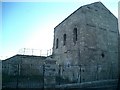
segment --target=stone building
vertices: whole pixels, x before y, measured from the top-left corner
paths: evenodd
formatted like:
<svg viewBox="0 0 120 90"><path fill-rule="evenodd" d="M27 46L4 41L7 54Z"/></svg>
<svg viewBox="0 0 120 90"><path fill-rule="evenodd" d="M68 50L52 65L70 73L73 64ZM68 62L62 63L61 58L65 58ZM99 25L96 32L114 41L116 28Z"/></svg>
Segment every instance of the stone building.
<svg viewBox="0 0 120 90"><path fill-rule="evenodd" d="M19 73L21 75L41 75L42 73L43 68L42 70L43 67L42 66L46 58L46 57L39 56L25 55L16 55L14 56L2 61L2 68L3 74L11 75L15 75Z"/></svg>
<svg viewBox="0 0 120 90"><path fill-rule="evenodd" d="M116 17L100 2L96 2L91 4L83 6L79 8L70 15L58 25L54 28L54 34L53 53L53 58L58 61L56 62L61 65L79 65L83 66L82 71L83 80L86 81L90 81L99 79L100 80L109 79L113 79L118 78L118 33L118 21ZM99 75L97 78L93 79L89 76L91 76L91 74L95 74L96 72L100 74ZM97 66L97 69L94 68L94 66ZM112 72L112 74L114 75L110 76ZM75 71L76 69L72 70Z"/></svg>
<svg viewBox="0 0 120 90"><path fill-rule="evenodd" d="M20 55L16 55L3 61L2 62L2 66L3 74L14 75L16 73L24 76L26 75L27 76L31 75L40 77L40 75L43 75L44 79L39 78L37 83L41 83L43 82L47 85L51 83L55 85L55 84L59 82L59 79L65 80L65 79L71 82L81 83L83 82L105 80L118 79L118 66L120 55L118 55L119 51L118 50L118 40L120 41L119 37L118 26L118 21L116 17L100 2L97 2L90 4L80 7L54 28L54 34L53 51L51 56L45 57L38 56ZM59 77L58 82L57 81L56 77ZM41 66L46 65L43 67ZM119 49L120 51L120 46Z"/></svg>

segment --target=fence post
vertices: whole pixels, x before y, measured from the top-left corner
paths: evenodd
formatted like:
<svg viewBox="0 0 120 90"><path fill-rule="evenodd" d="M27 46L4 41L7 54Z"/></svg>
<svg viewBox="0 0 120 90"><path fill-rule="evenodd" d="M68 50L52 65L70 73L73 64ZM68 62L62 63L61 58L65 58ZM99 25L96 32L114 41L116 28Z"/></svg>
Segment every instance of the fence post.
<svg viewBox="0 0 120 90"><path fill-rule="evenodd" d="M60 71L61 65L59 65L59 69L58 73L59 77L58 75L59 84L60 86Z"/></svg>
<svg viewBox="0 0 120 90"><path fill-rule="evenodd" d="M45 65L43 63L43 90L44 90L44 77L45 69Z"/></svg>
<svg viewBox="0 0 120 90"><path fill-rule="evenodd" d="M98 63L96 68L97 70L96 75L97 73L96 78L98 81L98 70L99 68Z"/></svg>
<svg viewBox="0 0 120 90"><path fill-rule="evenodd" d="M32 48L32 56L34 51Z"/></svg>
<svg viewBox="0 0 120 90"><path fill-rule="evenodd" d="M50 51L50 56L52 53L51 52L51 48Z"/></svg>
<svg viewBox="0 0 120 90"><path fill-rule="evenodd" d="M19 82L18 84L19 79L18 81L19 75L19 63L17 66L17 76L16 74L17 78L17 83L16 88L18 88L18 86Z"/></svg>
<svg viewBox="0 0 120 90"><path fill-rule="evenodd" d="M48 55L49 49L48 51L47 49L47 57Z"/></svg>
<svg viewBox="0 0 120 90"><path fill-rule="evenodd" d="M113 68L112 70L113 66L112 67L113 64L111 62L111 71L110 69L111 73L111 76L112 74L111 79L113 79Z"/></svg>
<svg viewBox="0 0 120 90"><path fill-rule="evenodd" d="M41 51L40 49L40 57L41 55L42 49Z"/></svg>
<svg viewBox="0 0 120 90"><path fill-rule="evenodd" d="M81 83L81 74L82 76L81 71L81 65L79 65L79 83Z"/></svg>
<svg viewBox="0 0 120 90"><path fill-rule="evenodd" d="M25 49L24 47L23 54L24 56L25 54Z"/></svg>

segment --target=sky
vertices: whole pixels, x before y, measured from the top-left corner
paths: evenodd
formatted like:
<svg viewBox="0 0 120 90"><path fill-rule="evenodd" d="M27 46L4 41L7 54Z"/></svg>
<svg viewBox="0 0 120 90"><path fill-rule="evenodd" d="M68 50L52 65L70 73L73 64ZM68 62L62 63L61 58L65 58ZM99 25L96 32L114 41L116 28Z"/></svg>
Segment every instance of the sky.
<svg viewBox="0 0 120 90"><path fill-rule="evenodd" d="M58 25L61 22L68 16L77 9L82 6L88 4L95 2L97 2L97 0L76 0L73 2L72 0L50 1L46 0L46 1L34 1L19 2L12 0L8 2L8 0L4 0L1 4L0 2L0 8L1 8L0 12L2 16L0 16L2 20L0 23L1 27L2 27L0 31L1 35L0 36L0 45L1 43L0 52L0 59L4 59L12 56L17 54L25 48L28 48L38 50L42 50L47 52L47 50L52 49L53 45L54 27ZM118 1L116 0L100 0L117 18L118 16Z"/></svg>

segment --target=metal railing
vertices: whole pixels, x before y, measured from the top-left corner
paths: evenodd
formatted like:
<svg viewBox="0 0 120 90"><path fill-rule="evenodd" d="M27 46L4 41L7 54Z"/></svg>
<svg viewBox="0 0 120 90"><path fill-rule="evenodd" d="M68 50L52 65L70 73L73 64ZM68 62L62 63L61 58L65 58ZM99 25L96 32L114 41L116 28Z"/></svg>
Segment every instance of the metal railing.
<svg viewBox="0 0 120 90"><path fill-rule="evenodd" d="M18 53L18 54L27 55L31 55L44 56L48 56L52 54L52 49L47 49L49 50L45 49L44 50L42 49L35 49L27 48L23 48L19 50Z"/></svg>

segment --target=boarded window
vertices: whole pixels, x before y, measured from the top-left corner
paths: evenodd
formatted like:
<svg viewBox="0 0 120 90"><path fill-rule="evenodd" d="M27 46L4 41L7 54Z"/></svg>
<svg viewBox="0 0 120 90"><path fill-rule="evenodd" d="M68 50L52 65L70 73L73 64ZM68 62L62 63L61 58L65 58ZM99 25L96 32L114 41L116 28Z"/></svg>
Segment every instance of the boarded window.
<svg viewBox="0 0 120 90"><path fill-rule="evenodd" d="M58 37L56 40L56 50L58 47Z"/></svg>
<svg viewBox="0 0 120 90"><path fill-rule="evenodd" d="M63 45L66 45L66 34L64 34L63 37Z"/></svg>
<svg viewBox="0 0 120 90"><path fill-rule="evenodd" d="M77 38L77 28L74 28L73 33L73 40L74 44L76 44Z"/></svg>

